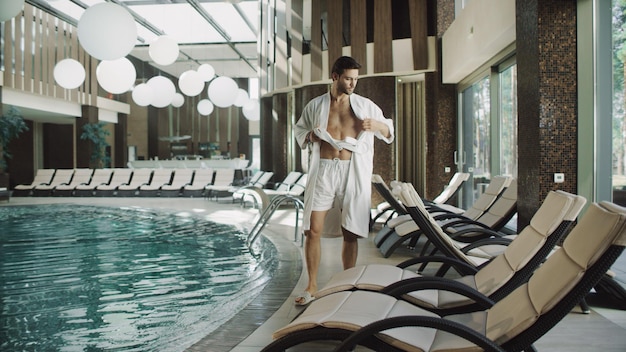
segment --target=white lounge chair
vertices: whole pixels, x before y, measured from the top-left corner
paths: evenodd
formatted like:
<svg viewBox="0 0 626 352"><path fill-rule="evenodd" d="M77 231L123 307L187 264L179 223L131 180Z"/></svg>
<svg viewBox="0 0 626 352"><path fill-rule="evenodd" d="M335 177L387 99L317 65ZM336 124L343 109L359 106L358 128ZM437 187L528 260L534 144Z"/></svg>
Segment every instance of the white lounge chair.
<svg viewBox="0 0 626 352"><path fill-rule="evenodd" d="M217 202L218 197L229 191L233 183L234 178L235 174L235 169L227 168L220 168L215 170L215 177L213 183L205 188L206 192L205 194L209 199L214 197Z"/></svg>
<svg viewBox="0 0 626 352"><path fill-rule="evenodd" d="M132 172L132 176L131 180L129 184L121 185L117 188L117 195L122 196L131 196L139 194L139 189L141 186L149 184L152 174L152 169L148 168L142 168L138 169L134 169Z"/></svg>
<svg viewBox="0 0 626 352"><path fill-rule="evenodd" d="M34 188L33 194L36 196L48 196L52 194L52 192L57 186L65 184L66 185L70 183L75 170L73 169L57 169L52 180L49 184L39 185Z"/></svg>
<svg viewBox="0 0 626 352"><path fill-rule="evenodd" d="M75 188L80 185L84 185L89 183L94 172L94 169L81 169L83 168L75 170L72 178L70 184L63 184L59 185L54 189L53 194L55 196L69 196L73 195Z"/></svg>
<svg viewBox="0 0 626 352"><path fill-rule="evenodd" d="M38 169L33 180L30 184L23 184L15 186L14 191L14 196L22 196L31 195L33 190L37 186L50 184L53 178L56 169Z"/></svg>
<svg viewBox="0 0 626 352"><path fill-rule="evenodd" d="M184 186L182 191L184 196L194 197L199 197L204 195L206 187L211 184L212 184L214 176L214 170L211 168L201 168L194 170L194 176L191 184Z"/></svg>
<svg viewBox="0 0 626 352"><path fill-rule="evenodd" d="M96 187L103 185L108 185L112 179L113 169L107 169L96 169L93 174L89 183L77 185L74 190L74 195L78 196L95 195Z"/></svg>
<svg viewBox="0 0 626 352"><path fill-rule="evenodd" d="M241 187L234 187L230 190L233 198L233 202L238 202L243 204L247 194L248 194L250 188L258 188L262 189L266 187L271 178L273 177L274 173L270 171L265 172L263 171L259 171L254 175L259 177L254 177L245 185Z"/></svg>
<svg viewBox="0 0 626 352"><path fill-rule="evenodd" d="M161 188L165 185L170 184L172 177L173 169L155 169L153 172L152 177L149 184L141 185L139 188L139 195L144 196L157 196Z"/></svg>
<svg viewBox="0 0 626 352"><path fill-rule="evenodd" d="M95 189L95 195L100 196L111 196L116 194L119 186L131 184L130 183L133 173L133 169L123 168L117 168L113 170L113 174L110 180L107 184L97 185Z"/></svg>
<svg viewBox="0 0 626 352"><path fill-rule="evenodd" d="M177 196L181 194L184 187L191 184L194 174L194 169L182 169L175 169L173 178L171 184L163 185L161 188L160 196Z"/></svg>

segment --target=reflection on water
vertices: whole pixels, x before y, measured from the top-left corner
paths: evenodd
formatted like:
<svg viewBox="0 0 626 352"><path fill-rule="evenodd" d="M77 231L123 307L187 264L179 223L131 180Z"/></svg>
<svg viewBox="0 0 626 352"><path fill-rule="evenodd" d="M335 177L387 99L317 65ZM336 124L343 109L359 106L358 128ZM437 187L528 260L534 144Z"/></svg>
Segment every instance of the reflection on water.
<svg viewBox="0 0 626 352"><path fill-rule="evenodd" d="M139 351L181 351L211 332L233 316L259 293L270 278L277 264L274 246L266 242L252 254L245 245L245 238L235 228L192 217L183 217L136 208L110 208L57 205L44 206L0 207L0 351L32 350L87 351L110 350Z"/></svg>

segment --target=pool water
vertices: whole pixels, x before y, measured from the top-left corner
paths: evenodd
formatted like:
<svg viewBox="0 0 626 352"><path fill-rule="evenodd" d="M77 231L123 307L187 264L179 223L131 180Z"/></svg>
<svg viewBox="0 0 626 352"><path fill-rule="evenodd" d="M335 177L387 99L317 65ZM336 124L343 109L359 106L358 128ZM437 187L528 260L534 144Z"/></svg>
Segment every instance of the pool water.
<svg viewBox="0 0 626 352"><path fill-rule="evenodd" d="M216 329L242 309L264 288L277 266L276 247L264 239L252 252L245 244L245 236L233 226L215 223L196 217L136 208L116 208L70 205L0 206L0 351L31 351L181 351Z"/></svg>

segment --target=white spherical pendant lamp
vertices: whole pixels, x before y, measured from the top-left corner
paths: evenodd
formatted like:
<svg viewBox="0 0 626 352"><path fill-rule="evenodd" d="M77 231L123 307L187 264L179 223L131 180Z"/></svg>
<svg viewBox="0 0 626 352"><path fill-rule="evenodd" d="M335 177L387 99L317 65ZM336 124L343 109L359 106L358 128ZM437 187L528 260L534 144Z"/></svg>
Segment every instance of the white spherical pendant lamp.
<svg viewBox="0 0 626 352"><path fill-rule="evenodd" d="M161 76L155 76L148 80L147 84L151 86L153 90L153 98L151 104L152 105L159 108L165 107L171 104L172 101L176 92L175 87L171 80L165 77Z"/></svg>
<svg viewBox="0 0 626 352"><path fill-rule="evenodd" d="M153 92L152 87L145 83L141 83L134 88L132 92L132 98L135 103L139 106L149 106L153 98Z"/></svg>
<svg viewBox="0 0 626 352"><path fill-rule="evenodd" d="M215 71L212 65L208 64L203 64L199 66L197 70L200 74L202 78L205 82L209 82L213 79L215 75Z"/></svg>
<svg viewBox="0 0 626 352"><path fill-rule="evenodd" d="M178 85L181 92L186 95L191 97L196 96L201 93L205 86L205 82L197 71L193 70L189 70L182 73L179 79Z"/></svg>
<svg viewBox="0 0 626 352"><path fill-rule="evenodd" d="M255 121L260 120L260 107L258 99L251 99L242 107L242 111L244 115L247 119L251 121Z"/></svg>
<svg viewBox="0 0 626 352"><path fill-rule="evenodd" d="M79 20L77 31L79 42L90 55L100 60L115 60L124 57L129 54L135 45L137 38L137 27L131 14L122 6L107 2L94 5L86 9Z"/></svg>
<svg viewBox="0 0 626 352"><path fill-rule="evenodd" d="M18 15L22 10L24 6L25 0L2 0L0 3L0 22L8 21Z"/></svg>
<svg viewBox="0 0 626 352"><path fill-rule="evenodd" d="M55 65L53 73L56 82L62 87L68 89L73 89L78 87L83 84L86 76L85 70L83 66L77 61L73 59L68 58L60 61Z"/></svg>
<svg viewBox="0 0 626 352"><path fill-rule="evenodd" d="M134 65L126 58L124 57L119 59L108 61L110 60L101 61L98 65L96 71L96 75L98 82L103 89L110 93L119 94L129 91L135 83L136 77L136 71Z"/></svg>
<svg viewBox="0 0 626 352"><path fill-rule="evenodd" d="M179 55L179 48L178 44L176 40L169 36L164 35L156 38L149 46L149 54L153 61L158 64L164 66L170 65L176 61Z"/></svg>
<svg viewBox="0 0 626 352"><path fill-rule="evenodd" d="M203 99L198 102L197 107L197 111L202 115L206 116L210 115L213 112L214 108L213 103L207 99Z"/></svg>
<svg viewBox="0 0 626 352"><path fill-rule="evenodd" d="M171 105L177 108L182 106L183 105L185 100L184 96L180 93L176 92L172 100Z"/></svg>
<svg viewBox="0 0 626 352"><path fill-rule="evenodd" d="M232 78L224 76L213 79L209 85L208 92L209 99L213 102L213 104L219 107L227 107L233 105L237 95L238 89L239 89L236 83Z"/></svg>
<svg viewBox="0 0 626 352"><path fill-rule="evenodd" d="M238 107L243 107L247 102L249 99L248 93L245 90L240 88L237 93L235 101L232 104Z"/></svg>

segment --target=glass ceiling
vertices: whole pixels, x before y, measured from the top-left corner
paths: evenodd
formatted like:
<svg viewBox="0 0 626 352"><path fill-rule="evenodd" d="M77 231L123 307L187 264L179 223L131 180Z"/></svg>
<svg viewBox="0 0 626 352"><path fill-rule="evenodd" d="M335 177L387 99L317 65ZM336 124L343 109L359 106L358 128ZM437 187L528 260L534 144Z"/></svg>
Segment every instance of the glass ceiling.
<svg viewBox="0 0 626 352"><path fill-rule="evenodd" d="M138 31L137 45L130 55L134 56L141 60L146 61L166 72L178 77L181 73L190 69L196 69L200 64L209 63L215 68L217 74L233 77L257 77L257 35L259 19L259 0L253 0L134 0L111 0L110 2L123 6L135 17ZM86 8L104 2L104 0L27 0L27 2L46 11L55 13L64 20L76 26ZM148 45L160 35L168 35L178 42L180 51L179 58L174 64L163 67L153 62L148 53Z"/></svg>

